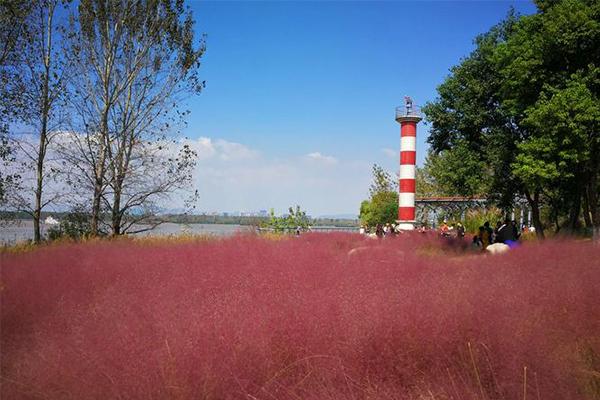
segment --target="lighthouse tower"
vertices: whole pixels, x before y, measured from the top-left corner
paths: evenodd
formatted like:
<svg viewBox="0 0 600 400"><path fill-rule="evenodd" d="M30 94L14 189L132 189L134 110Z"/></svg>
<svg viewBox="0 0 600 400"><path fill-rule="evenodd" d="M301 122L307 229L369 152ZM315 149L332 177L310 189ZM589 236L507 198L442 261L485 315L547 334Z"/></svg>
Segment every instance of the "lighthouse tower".
<svg viewBox="0 0 600 400"><path fill-rule="evenodd" d="M396 120L401 126L399 193L398 229L403 230L414 230L415 224L415 187L416 141L417 123L423 119L413 103L411 97L405 97L405 105L396 108Z"/></svg>

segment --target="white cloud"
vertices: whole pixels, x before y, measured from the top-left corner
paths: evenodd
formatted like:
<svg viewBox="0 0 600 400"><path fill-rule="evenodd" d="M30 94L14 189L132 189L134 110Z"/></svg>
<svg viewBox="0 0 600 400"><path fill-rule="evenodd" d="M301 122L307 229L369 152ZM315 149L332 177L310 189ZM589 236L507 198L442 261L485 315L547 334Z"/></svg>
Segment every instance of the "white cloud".
<svg viewBox="0 0 600 400"><path fill-rule="evenodd" d="M344 161L318 152L282 158L271 157L243 144L230 142L222 139L211 139L195 140L205 145L206 157L199 162L196 177L196 184L200 197L196 209L200 211L252 211L274 208L276 213L285 212L289 206L299 205L311 215L350 213L357 214L360 203L366 197L370 179L371 167L369 163L362 163L355 160Z"/></svg>
<svg viewBox="0 0 600 400"><path fill-rule="evenodd" d="M259 152L255 150L251 149L246 146L242 144L233 142L229 142L225 140L220 139L215 142L215 146L217 150L219 156L222 160L226 161L235 160L250 159L254 159L259 156Z"/></svg>
<svg viewBox="0 0 600 400"><path fill-rule="evenodd" d="M308 154L307 153L306 157L308 160L324 164L331 165L336 164L339 162L338 161L335 157L331 156L324 155L319 152L313 152Z"/></svg>
<svg viewBox="0 0 600 400"><path fill-rule="evenodd" d="M211 139L206 137L201 137L195 140L185 140L186 144L190 145L192 149L196 151L198 155L198 159L201 160L207 159L212 157L216 154L216 150L214 145Z"/></svg>
<svg viewBox="0 0 600 400"><path fill-rule="evenodd" d="M253 159L259 157L259 152L253 150L242 144L221 139L214 140L207 137L200 137L196 139L187 139L182 142L188 145L197 152L199 161L217 158L223 161L229 161Z"/></svg>
<svg viewBox="0 0 600 400"><path fill-rule="evenodd" d="M388 148L382 148L381 150L384 155L390 158L394 158L398 157L398 153L396 150Z"/></svg>

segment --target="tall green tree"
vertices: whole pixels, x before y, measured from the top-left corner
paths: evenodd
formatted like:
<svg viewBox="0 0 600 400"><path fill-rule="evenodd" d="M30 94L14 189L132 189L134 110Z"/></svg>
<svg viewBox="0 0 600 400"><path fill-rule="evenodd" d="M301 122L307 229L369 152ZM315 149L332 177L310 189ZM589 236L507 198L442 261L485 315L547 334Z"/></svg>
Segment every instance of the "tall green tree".
<svg viewBox="0 0 600 400"><path fill-rule="evenodd" d="M567 228L575 229L582 209L589 218L584 218L588 223L597 221L597 215L598 191L593 189L598 179L598 158L597 154L600 149L600 99L592 93L580 75L575 75L569 81L564 89L553 89L542 93L536 104L528 109L526 122L532 129L533 135L525 141L519 144L519 153L513 166L515 174L529 187L542 187L545 195L554 201L556 212L564 212L567 216Z"/></svg>
<svg viewBox="0 0 600 400"><path fill-rule="evenodd" d="M360 208L359 218L362 224L372 226L379 224L394 223L398 217L398 205L399 199L397 191L397 184L392 180L391 175L378 165L374 164L372 171L373 175L373 180L369 189L370 199L362 202Z"/></svg>
<svg viewBox="0 0 600 400"><path fill-rule="evenodd" d="M528 131L519 144L519 156L513 165L518 176L527 178L524 183L527 190L537 189L546 200L555 217L562 214L568 228L573 230L578 223L581 210L585 209L584 220L595 227L596 233L600 228L600 221L598 213L598 184L599 174L597 157L598 149L598 116L595 105L599 100L598 69L600 62L600 5L597 1L577 0L565 0L553 2L539 2L540 13L522 18L510 39L497 49L496 59L503 81L501 92L504 106Z"/></svg>
<svg viewBox="0 0 600 400"><path fill-rule="evenodd" d="M433 184L438 195L445 196L454 196L475 197L488 193L487 186L490 174L487 162L479 155L471 150L464 141L460 141L450 149L443 150L438 153L429 153L425 161L424 169L431 178L430 181Z"/></svg>
<svg viewBox="0 0 600 400"><path fill-rule="evenodd" d="M534 224L540 237L544 235L540 206L550 207L557 223L560 215L571 228L578 223L581 209L587 210L583 218L598 229L598 204L597 119L594 104L598 103L599 88L597 68L600 64L600 3L589 0L538 1L539 12L533 15L518 17L511 13L504 21L476 39L476 50L452 70L449 77L438 89L439 98L425 107L425 113L433 125L429 140L435 153L455 148L462 142L486 163L490 168L488 197L507 209L517 196L526 198L532 210Z"/></svg>
<svg viewBox="0 0 600 400"><path fill-rule="evenodd" d="M431 127L428 139L433 153L430 162L448 192L459 194L472 195L482 191L492 200L505 208L510 207L514 198L520 191L520 183L511 172L510 165L514 159L515 142L522 133L522 129L513 123L511 118L501 106L501 99L499 93L502 82L494 58L496 48L511 35L518 18L511 11L506 19L475 39L476 49L458 65L452 68L448 77L438 88L438 96L435 101L427 103L423 110ZM445 172L441 161L436 166L436 160L461 161L460 168L467 176L450 171ZM446 169L457 168L453 164ZM465 187L466 180L471 180Z"/></svg>
<svg viewBox="0 0 600 400"><path fill-rule="evenodd" d="M369 226L375 226L378 224L394 223L398 218L398 204L399 200L398 193L394 191L386 191L373 194L369 200L366 200L361 203L359 218L362 224Z"/></svg>

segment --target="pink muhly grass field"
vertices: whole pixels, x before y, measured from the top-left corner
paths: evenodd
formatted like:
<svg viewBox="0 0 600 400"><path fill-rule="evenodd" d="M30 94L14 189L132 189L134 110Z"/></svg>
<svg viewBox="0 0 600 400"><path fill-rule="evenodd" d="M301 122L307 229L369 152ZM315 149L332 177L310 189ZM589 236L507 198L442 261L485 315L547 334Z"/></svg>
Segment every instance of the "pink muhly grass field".
<svg viewBox="0 0 600 400"><path fill-rule="evenodd" d="M518 399L600 399L600 246L579 242L551 242L522 246L503 256L460 255L443 248L437 239L419 235L403 235L395 239L373 240L350 234L308 234L277 241L250 235L196 242L147 244L124 240L50 246L26 253L0 253L1 339L0 398L5 399Z"/></svg>

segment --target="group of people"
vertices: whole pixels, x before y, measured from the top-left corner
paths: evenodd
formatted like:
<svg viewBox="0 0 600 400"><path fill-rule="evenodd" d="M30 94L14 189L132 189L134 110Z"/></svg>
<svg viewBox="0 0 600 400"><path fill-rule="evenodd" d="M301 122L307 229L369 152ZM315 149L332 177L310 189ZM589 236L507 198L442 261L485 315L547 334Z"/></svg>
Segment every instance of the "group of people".
<svg viewBox="0 0 600 400"><path fill-rule="evenodd" d="M507 218L503 221L498 221L494 229L492 228L489 221L486 221L483 226L480 226L477 234L473 236L472 245L474 249L486 250L489 245L497 243L501 243L513 247L517 246L522 231L516 221ZM460 222L449 225L445 219L439 230L439 234L444 237L463 239L465 235L465 228Z"/></svg>
<svg viewBox="0 0 600 400"><path fill-rule="evenodd" d="M480 226L477 234L473 236L472 245L473 248L484 250L490 245L496 243L502 243L514 248L518 243L521 234L521 230L516 221L507 218L503 221L498 221L494 229L492 228L489 221L486 221L483 226ZM385 223L387 224L377 224L373 232L367 225L362 225L359 230L359 233L380 238L391 236L398 233L397 228L395 224ZM440 235L444 237L461 239L465 237L465 227L459 222L449 224L445 219L442 225L440 225L439 230ZM425 233L429 230L422 226L417 232Z"/></svg>
<svg viewBox="0 0 600 400"><path fill-rule="evenodd" d="M478 234L473 237L473 245L484 250L491 244L496 243L502 243L512 247L516 246L521 235L521 233L517 223L514 219L512 222L509 218L506 218L503 223L498 221L495 228L491 228L489 221L486 221L483 226L480 226Z"/></svg>
<svg viewBox="0 0 600 400"><path fill-rule="evenodd" d="M441 236L448 237L454 237L463 238L465 235L465 229L463 225L459 222L448 225L447 221L445 219L440 227L440 232Z"/></svg>
<svg viewBox="0 0 600 400"><path fill-rule="evenodd" d="M361 225L359 229L360 234L373 234L377 237L381 238L396 234L397 233L396 224L385 223L387 224L376 224L375 229L374 233L372 233L368 225Z"/></svg>

